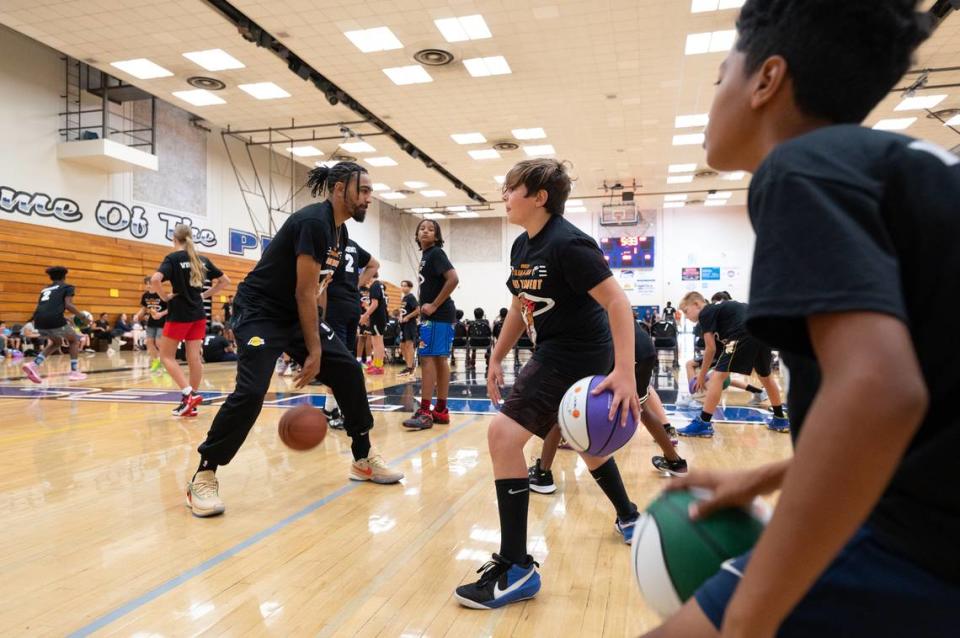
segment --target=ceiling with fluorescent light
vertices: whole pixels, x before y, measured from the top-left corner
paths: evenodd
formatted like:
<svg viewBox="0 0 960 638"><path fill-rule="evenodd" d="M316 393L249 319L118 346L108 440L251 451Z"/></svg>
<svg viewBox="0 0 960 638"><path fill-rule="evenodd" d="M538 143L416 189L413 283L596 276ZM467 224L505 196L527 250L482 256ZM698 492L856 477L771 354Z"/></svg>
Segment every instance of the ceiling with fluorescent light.
<svg viewBox="0 0 960 638"><path fill-rule="evenodd" d="M696 136L703 131L701 118L709 109L717 68L724 52L684 55L690 34L713 34L708 43L722 42L735 21L736 9L692 13L692 5L710 6L705 0L465 0L270 0L233 0L232 4L474 190L495 204L500 199L497 178L525 156L524 147L552 146L558 158L571 160L578 180L573 195L590 210L599 210L603 184L637 185L640 208L661 207L664 193L689 193L688 203L706 199L707 189L730 193L729 204L744 204L748 177L733 182L719 176L667 181L690 172L668 172L669 165L696 164L698 172L707 168ZM277 56L242 39L236 28L202 0L3 0L0 4L0 23L123 79L217 125L242 129L357 120L357 115L341 105L331 106L320 91L291 72ZM415 193L387 201L404 209L473 204L444 177L406 154L387 136L364 137L374 152L346 152L358 158L390 157L396 166L369 167L374 181ZM895 111L903 96L892 93L867 120L868 126L884 119L918 117L905 132L953 148L960 137L922 111ZM948 18L920 52L916 68L952 67L960 60L960 15ZM444 67L423 67L430 81L397 86L383 70L412 66L414 52L430 47L451 51L455 61ZM226 103L195 107L172 94L190 89L185 79L196 74L224 80L227 89L213 93ZM207 71L181 54L220 48L244 64L243 68ZM491 35L464 27L457 42L447 42L434 21L481 14ZM142 81L111 67L109 63L144 57L174 74ZM473 78L463 60L504 57L512 73ZM272 81L291 96L259 101L238 86ZM366 54L344 33L386 28L402 46L374 31ZM948 95L935 109L960 108L960 88L921 90L918 95ZM336 153L336 141L308 142L325 154L296 158L307 165ZM520 148L486 160L482 151L501 141L514 141ZM960 72L931 74L930 85L960 83ZM534 141L519 139L513 130L542 128L547 136ZM459 144L450 136L479 132L486 142ZM500 205L480 215L502 215ZM408 181L426 183L424 187L409 190ZM907 86L917 75L907 77L899 86Z"/></svg>

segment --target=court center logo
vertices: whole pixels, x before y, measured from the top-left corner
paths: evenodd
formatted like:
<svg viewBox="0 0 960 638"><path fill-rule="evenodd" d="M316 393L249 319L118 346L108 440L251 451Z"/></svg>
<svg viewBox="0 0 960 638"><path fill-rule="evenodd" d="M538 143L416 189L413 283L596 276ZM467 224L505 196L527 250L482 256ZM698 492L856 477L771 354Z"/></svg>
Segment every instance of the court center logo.
<svg viewBox="0 0 960 638"><path fill-rule="evenodd" d="M259 347L265 345L265 340L258 336L254 336L249 339L247 343L248 346Z"/></svg>

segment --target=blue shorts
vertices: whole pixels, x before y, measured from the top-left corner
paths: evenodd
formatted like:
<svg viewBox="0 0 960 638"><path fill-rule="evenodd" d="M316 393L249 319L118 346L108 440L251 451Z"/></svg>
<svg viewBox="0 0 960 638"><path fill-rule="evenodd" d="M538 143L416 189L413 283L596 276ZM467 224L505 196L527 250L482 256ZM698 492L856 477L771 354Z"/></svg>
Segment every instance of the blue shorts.
<svg viewBox="0 0 960 638"><path fill-rule="evenodd" d="M938 637L957 635L960 604L960 588L941 579L908 560L880 545L867 525L856 533L785 620L776 634L777 638L808 638L814 636L853 638L875 638L881 636ZM696 602L719 631L725 611L749 559L749 552L728 562L695 593Z"/></svg>
<svg viewBox="0 0 960 638"><path fill-rule="evenodd" d="M420 357L429 356L443 356L445 357L450 355L454 334L454 324L431 321L428 320L421 323L419 327L419 346L418 353Z"/></svg>

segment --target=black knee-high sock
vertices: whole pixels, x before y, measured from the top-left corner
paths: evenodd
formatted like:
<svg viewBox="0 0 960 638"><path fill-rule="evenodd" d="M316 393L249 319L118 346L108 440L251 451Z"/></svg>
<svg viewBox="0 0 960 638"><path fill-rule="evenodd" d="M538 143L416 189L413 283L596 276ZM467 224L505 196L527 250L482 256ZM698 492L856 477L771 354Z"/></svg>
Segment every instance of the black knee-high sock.
<svg viewBox="0 0 960 638"><path fill-rule="evenodd" d="M751 385L747 385L746 390L747 391L754 394L760 394L763 392L762 388L759 388Z"/></svg>
<svg viewBox="0 0 960 638"><path fill-rule="evenodd" d="M529 500L529 482L527 478L518 479L501 479L495 481L501 530L501 538L500 555L510 561L522 564L526 561L527 551L526 547L527 519Z"/></svg>
<svg viewBox="0 0 960 638"><path fill-rule="evenodd" d="M627 521L635 517L637 513L637 507L629 499L618 468L614 459L610 458L606 463L591 472L591 474L616 509L618 520Z"/></svg>
<svg viewBox="0 0 960 638"><path fill-rule="evenodd" d="M369 455L371 445L368 432L351 437L351 449L354 459L355 460L366 459Z"/></svg>

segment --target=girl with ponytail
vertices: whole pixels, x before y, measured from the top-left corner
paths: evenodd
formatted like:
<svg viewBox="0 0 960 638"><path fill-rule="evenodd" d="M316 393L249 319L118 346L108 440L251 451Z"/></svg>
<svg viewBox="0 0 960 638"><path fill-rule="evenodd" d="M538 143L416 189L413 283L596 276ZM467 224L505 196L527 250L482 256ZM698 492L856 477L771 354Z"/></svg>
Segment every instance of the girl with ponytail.
<svg viewBox="0 0 960 638"><path fill-rule="evenodd" d="M181 403L173 412L173 416L195 416L197 407L203 400L195 391L202 379L202 342L206 332L206 320L203 301L212 297L230 283L230 279L207 258L198 253L193 240L191 227L184 224L178 224L174 230L172 240L175 251L167 255L151 279L151 286L168 305L168 313L159 347L161 360L167 371L181 390ZM189 371L189 383L176 361L176 351L180 341L184 341ZM161 283L169 280L173 293L164 292ZM209 279L213 285L207 290L203 291L204 279Z"/></svg>

